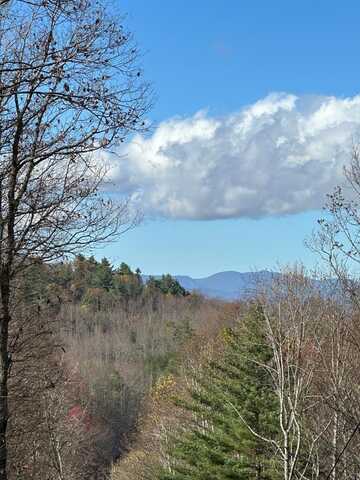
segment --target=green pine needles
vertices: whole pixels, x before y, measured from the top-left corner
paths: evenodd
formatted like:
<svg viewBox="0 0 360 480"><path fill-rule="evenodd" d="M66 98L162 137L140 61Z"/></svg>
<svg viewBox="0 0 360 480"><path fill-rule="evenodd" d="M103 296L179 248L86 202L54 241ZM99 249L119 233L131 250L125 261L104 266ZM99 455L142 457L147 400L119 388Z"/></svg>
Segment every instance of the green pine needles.
<svg viewBox="0 0 360 480"><path fill-rule="evenodd" d="M266 343L264 320L261 308L254 304L237 329L227 329L223 331L223 349L216 359L209 361L193 378L193 386L189 392L189 398L176 399L177 406L181 408L186 419L182 427L174 434L167 448L169 459L169 465L161 470L158 476L158 480L219 480L223 479L244 480L267 480L279 478L279 471L272 444L267 440L276 438L278 434L278 402L271 385L271 378L264 366L272 361L272 351Z"/></svg>

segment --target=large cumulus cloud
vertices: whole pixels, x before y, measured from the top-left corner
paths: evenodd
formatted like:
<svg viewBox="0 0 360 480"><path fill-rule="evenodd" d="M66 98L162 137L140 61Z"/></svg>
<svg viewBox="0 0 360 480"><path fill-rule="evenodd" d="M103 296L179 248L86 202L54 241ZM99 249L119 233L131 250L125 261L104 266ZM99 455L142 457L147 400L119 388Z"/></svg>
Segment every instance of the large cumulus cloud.
<svg viewBox="0 0 360 480"><path fill-rule="evenodd" d="M187 118L173 118L161 123L148 138L137 136L118 152L120 156L111 158L110 180L124 193L130 194L148 213L172 218L209 219L247 217L260 217L295 213L318 208L324 204L326 194L342 181L343 166L350 158L352 145L360 139L360 96L345 98L310 96L298 97L294 95L275 93L233 114L216 119L204 111Z"/></svg>

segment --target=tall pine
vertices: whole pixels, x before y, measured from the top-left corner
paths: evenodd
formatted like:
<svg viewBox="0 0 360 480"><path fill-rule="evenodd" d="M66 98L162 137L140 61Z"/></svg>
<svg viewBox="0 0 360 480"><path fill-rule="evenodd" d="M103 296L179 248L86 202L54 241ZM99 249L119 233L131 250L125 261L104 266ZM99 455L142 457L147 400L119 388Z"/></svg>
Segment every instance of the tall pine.
<svg viewBox="0 0 360 480"><path fill-rule="evenodd" d="M264 331L264 318L260 306L253 306L237 329L226 329L223 333L224 348L218 358L208 362L194 378L194 387L190 390L188 399L178 399L176 403L190 419L173 437L168 448L169 466L159 471L158 480L219 480L223 479L244 480L270 480L278 478L276 460L270 443L263 441L260 437L273 438L277 437L277 400L271 385L271 379L262 365L271 362L271 350L267 344Z"/></svg>

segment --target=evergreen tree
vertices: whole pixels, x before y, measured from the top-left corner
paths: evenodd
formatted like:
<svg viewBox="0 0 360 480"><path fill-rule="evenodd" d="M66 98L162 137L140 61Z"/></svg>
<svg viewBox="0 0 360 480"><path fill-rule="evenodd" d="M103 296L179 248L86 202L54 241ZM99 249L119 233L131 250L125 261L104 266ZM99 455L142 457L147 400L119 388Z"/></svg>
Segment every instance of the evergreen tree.
<svg viewBox="0 0 360 480"><path fill-rule="evenodd" d="M116 270L114 280L114 285L116 289L121 295L124 299L134 298L142 294L143 288L143 284L141 274L141 272L138 268L135 273L131 269L126 263L122 262L119 268Z"/></svg>
<svg viewBox="0 0 360 480"><path fill-rule="evenodd" d="M176 278L172 277L169 273L160 277L162 278L156 278L152 276L149 277L146 286L148 293L152 294L161 293L166 295L181 296L185 296L190 295L188 291L180 285Z"/></svg>
<svg viewBox="0 0 360 480"><path fill-rule="evenodd" d="M223 332L224 348L219 359L209 361L195 379L195 386L190 392L190 399L177 399L176 404L191 416L190 423L185 425L182 430L175 434L168 450L171 468L161 470L158 477L161 480L210 480L230 479L248 480L252 479L261 480L277 478L277 469L270 444L258 437L275 438L277 434L276 420L277 416L277 399L272 390L271 380L262 365L271 361L271 351L266 342L264 331L264 320L261 309L255 305L237 330L228 329ZM258 434L251 433L249 427Z"/></svg>
<svg viewBox="0 0 360 480"><path fill-rule="evenodd" d="M122 262L119 267L118 272L121 275L132 275L133 273L130 267L124 262Z"/></svg>
<svg viewBox="0 0 360 480"><path fill-rule="evenodd" d="M113 287L113 274L112 267L110 263L107 258L103 258L100 263L97 263L94 273L93 283L95 287L102 288L108 291Z"/></svg>
<svg viewBox="0 0 360 480"><path fill-rule="evenodd" d="M158 281L159 287L162 292L162 293L167 294L178 296L184 296L188 295L188 293L180 284L176 279L169 274L165 274L167 275L162 275L161 279Z"/></svg>

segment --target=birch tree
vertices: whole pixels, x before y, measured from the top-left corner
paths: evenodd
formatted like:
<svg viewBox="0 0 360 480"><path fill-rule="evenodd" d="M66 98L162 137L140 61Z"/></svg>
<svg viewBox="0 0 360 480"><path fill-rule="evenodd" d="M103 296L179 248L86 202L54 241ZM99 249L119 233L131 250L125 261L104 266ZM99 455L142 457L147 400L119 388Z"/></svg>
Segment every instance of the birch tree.
<svg viewBox="0 0 360 480"><path fill-rule="evenodd" d="M329 428L320 441L321 469L333 480L353 478L358 474L360 466L358 455L360 436L357 428L360 416L359 403L359 389L360 375L358 366L360 361L358 344L357 321L353 312L338 302L327 300L325 307L326 312L323 323L323 337L321 342L316 339L318 354L318 374L315 380L316 389L321 400L321 407L313 421L313 428L317 432L319 423L319 417L329 422Z"/></svg>
<svg viewBox="0 0 360 480"><path fill-rule="evenodd" d="M321 424L319 430L316 434L312 433L308 419L311 415L320 405L320 400L314 392L313 383L317 373L317 355L314 339L318 327L321 323L323 314L321 298L311 282L300 268L293 271L282 272L281 276L275 280L270 290L261 300L267 325L267 337L273 353L273 364L263 366L269 371L272 378L274 390L277 396L279 408L278 421L280 432L280 439L272 442L282 463L284 480L317 478L319 474L317 451L318 442L328 428L328 421Z"/></svg>

